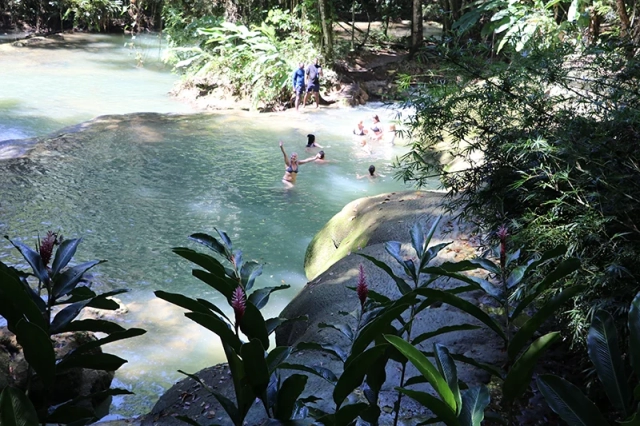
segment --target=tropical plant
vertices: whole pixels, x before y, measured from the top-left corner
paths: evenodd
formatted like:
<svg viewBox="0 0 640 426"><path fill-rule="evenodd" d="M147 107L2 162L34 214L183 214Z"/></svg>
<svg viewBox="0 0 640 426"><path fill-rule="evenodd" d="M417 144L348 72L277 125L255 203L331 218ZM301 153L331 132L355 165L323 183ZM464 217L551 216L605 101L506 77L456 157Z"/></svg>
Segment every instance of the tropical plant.
<svg viewBox="0 0 640 426"><path fill-rule="evenodd" d="M395 388L401 393L409 396L432 410L439 420L443 422L448 426L480 426L484 418L485 411L490 401L490 394L485 384L461 391L458 381L457 368L454 360L446 347L435 343L433 353L436 359L437 369L420 350L397 336L385 335L386 339L408 359L431 385L441 399L439 399L426 392L409 389L405 387Z"/></svg>
<svg viewBox="0 0 640 426"><path fill-rule="evenodd" d="M528 388L536 361L559 337L559 332L551 332L540 337L528 345L531 339L548 319L568 300L584 289L579 286L574 286L543 302L545 293L553 284L577 270L580 263L573 257L563 261L551 272L534 285L526 281L540 266L564 255L567 247L558 247L524 263L516 266L520 256L520 250L507 254L507 229L503 228L499 231L500 244L498 249L499 265L486 258L478 258L457 262L445 262L438 266L428 266L439 251L451 243L447 242L428 247L438 223L437 219L427 234L416 224L411 233L413 247L418 259L407 259L401 252L401 242L386 242L386 251L401 265L403 271L412 281L411 285L398 275L387 265L367 255L362 255L387 273L394 281L403 295L413 294L424 297L411 306L409 319L397 335L403 337L410 345L415 346L426 340L448 332L479 328L469 323L444 326L438 330L427 332L415 337L411 335L412 319L422 311L437 302L447 303L467 313L496 333L504 342L508 357L506 368L483 364L475 360L456 354L449 355L454 359L483 369L502 380L502 397L506 412L510 416L510 407ZM499 305L504 322L497 321L474 304L458 295L473 290L483 291ZM449 290L442 290L429 287L437 278L450 277L466 285ZM481 268L497 281L498 286L486 279L460 273ZM449 405L456 415L460 413L461 404ZM439 413L438 400L427 400L437 405L434 413ZM529 317L528 313L534 307L538 308L536 313ZM425 354L434 357L445 357L433 352ZM519 291L520 301L515 301L513 295ZM399 387L404 387L404 373ZM401 392L397 403L399 407ZM518 320L522 325L516 326Z"/></svg>
<svg viewBox="0 0 640 426"><path fill-rule="evenodd" d="M608 410L604 413L574 385L563 378L550 374L539 375L537 379L538 388L551 408L555 412L569 425L604 426L608 425L607 414L611 409L620 415L621 420L617 423L628 425L636 424L640 419L638 412L639 407L637 397L632 397L638 393L638 377L640 377L640 293L637 293L630 306L628 317L628 350L621 354L617 330L613 318L608 312L601 310L595 313L587 338L588 354L595 368L599 380L611 404ZM635 375L633 393L630 385L628 366L629 362Z"/></svg>
<svg viewBox="0 0 640 426"><path fill-rule="evenodd" d="M477 222L481 229L495 229L508 222L516 245L538 252L548 251L555 241L568 241L568 254L581 259L584 274L576 275L575 282L587 285L570 312L568 324L576 342L581 342L593 311L603 307L615 315L624 314L637 289L629 285L638 275L640 198L639 152L633 148L636 134L631 130L640 124L640 94L635 83L640 75L640 67L637 59L627 60L625 46L610 45L578 52L570 45L560 45L553 49L536 49L535 45L526 55L514 56L509 66L468 63L457 54L444 52L442 57L459 71L460 81L426 84L410 102L417 112L409 123L414 141L411 152L400 160L400 176L419 185L431 184L434 175L439 177L448 194L448 207Z"/></svg>
<svg viewBox="0 0 640 426"><path fill-rule="evenodd" d="M172 61L178 69L185 70L189 80L207 79L215 77L213 86L218 86L220 81L233 95L251 100L254 107L273 108L288 101L291 97L290 77L299 62L307 62L318 56L318 52L308 40L309 22L298 18L291 14L276 9L271 11L265 21L259 26L248 27L244 25L227 22L212 26L198 27L195 32L199 41L199 46L178 46L173 49L174 57Z"/></svg>
<svg viewBox="0 0 640 426"><path fill-rule="evenodd" d="M95 260L68 267L82 239L62 240L57 234L49 232L39 245L37 252L18 240L9 240L20 252L32 269L31 273L22 272L0 261L0 315L6 319L8 328L15 336L34 375L29 381L28 389L23 389L34 399L36 383L41 386L38 414L40 422L51 422L87 424L98 420L97 414L81 402L93 399L103 399L112 395L131 394L125 389L111 389L65 401L55 401L54 382L71 369L84 368L99 370L114 371L127 361L115 355L96 350L104 344L141 335L146 331L136 328L126 329L108 320L96 319L77 320L78 315L87 307L110 310L119 309L119 304L109 298L127 290L118 290L97 294L87 286L82 284L85 272L105 261ZM89 339L62 357L56 355L52 338L59 334L69 332L99 332L107 335L103 338ZM5 403L20 406L15 391L7 391ZM58 245L53 256L53 248Z"/></svg>
<svg viewBox="0 0 640 426"><path fill-rule="evenodd" d="M220 239L201 233L190 235L190 239L208 248L228 262L229 266L225 266L215 257L184 247L173 248L173 252L202 268L192 270L193 275L223 295L233 314L232 318L219 307L204 299L192 299L181 294L162 291L155 291L157 297L188 310L185 316L213 332L220 338L229 367L235 394L235 402L215 390L195 375L181 372L198 382L214 396L236 426L242 426L249 410L257 397L261 400L268 419L267 424L278 424L273 422L301 419L306 417L305 403L312 400L300 398L307 381L307 375L293 374L283 380L279 370L291 367L286 362L293 349L287 346L278 346L269 351L270 345L269 336L280 326L290 321L298 321L306 318L285 319L277 317L265 320L260 310L268 303L271 293L289 288L289 285L254 289L256 278L262 274L262 266L254 261L244 261L242 250L234 250L229 236L223 231L216 230ZM192 424L193 420L182 418Z"/></svg>

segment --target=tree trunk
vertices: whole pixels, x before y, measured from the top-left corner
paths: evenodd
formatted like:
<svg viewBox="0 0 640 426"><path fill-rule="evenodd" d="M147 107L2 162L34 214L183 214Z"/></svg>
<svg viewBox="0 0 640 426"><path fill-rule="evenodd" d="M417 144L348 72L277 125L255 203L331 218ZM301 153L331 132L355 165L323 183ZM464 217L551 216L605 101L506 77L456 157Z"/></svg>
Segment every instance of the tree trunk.
<svg viewBox="0 0 640 426"><path fill-rule="evenodd" d="M421 0L412 0L412 19L411 36L410 57L413 57L422 45L423 43L423 25L422 8L422 4Z"/></svg>
<svg viewBox="0 0 640 426"><path fill-rule="evenodd" d="M621 35L626 36L628 35L628 31L630 27L630 22L626 7L624 0L616 0L617 11L621 22Z"/></svg>
<svg viewBox="0 0 640 426"><path fill-rule="evenodd" d="M323 39L323 44L322 49L325 59L330 62L333 60L333 34L332 25L328 11L327 7L328 7L326 0L319 0L318 3Z"/></svg>

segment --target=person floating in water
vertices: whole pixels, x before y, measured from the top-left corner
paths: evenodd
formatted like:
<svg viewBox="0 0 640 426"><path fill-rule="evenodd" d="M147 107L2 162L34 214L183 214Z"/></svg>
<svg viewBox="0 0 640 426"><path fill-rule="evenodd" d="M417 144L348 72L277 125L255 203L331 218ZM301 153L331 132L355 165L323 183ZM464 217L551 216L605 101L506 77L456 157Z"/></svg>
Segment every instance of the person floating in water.
<svg viewBox="0 0 640 426"><path fill-rule="evenodd" d="M298 112L300 98L304 90L305 76L304 67L304 63L300 62L298 69L295 70L292 77L293 90L295 94L295 108Z"/></svg>
<svg viewBox="0 0 640 426"><path fill-rule="evenodd" d="M315 98L316 104L316 108L320 107L319 106L319 91L320 89L319 78L323 76L322 68L319 63L319 59L317 57L314 63L308 66L305 73L306 77L306 83L307 87L303 102L303 109L306 104L308 94L312 92Z"/></svg>
<svg viewBox="0 0 640 426"><path fill-rule="evenodd" d="M307 143L306 148L316 147L319 148L323 148L323 146L322 146L317 143L316 144L316 139L315 135L311 134L308 134L307 137Z"/></svg>
<svg viewBox="0 0 640 426"><path fill-rule="evenodd" d="M358 179L362 179L366 177L370 179L381 177L384 177L384 175L377 173L376 174L376 169L374 165L370 165L368 169L369 173L368 175L360 175L356 173L357 180Z"/></svg>
<svg viewBox="0 0 640 426"><path fill-rule="evenodd" d="M363 123L363 120L360 120L354 128L353 130L353 134L357 136L365 136L368 132Z"/></svg>
<svg viewBox="0 0 640 426"><path fill-rule="evenodd" d="M293 187L296 181L299 165L311 162L319 158L319 154L316 154L316 156L307 158L303 160L298 160L298 156L296 152L292 153L290 157L288 157L285 151L282 141L280 141L279 145L284 157L285 166L285 173L282 179L283 183L289 188Z"/></svg>

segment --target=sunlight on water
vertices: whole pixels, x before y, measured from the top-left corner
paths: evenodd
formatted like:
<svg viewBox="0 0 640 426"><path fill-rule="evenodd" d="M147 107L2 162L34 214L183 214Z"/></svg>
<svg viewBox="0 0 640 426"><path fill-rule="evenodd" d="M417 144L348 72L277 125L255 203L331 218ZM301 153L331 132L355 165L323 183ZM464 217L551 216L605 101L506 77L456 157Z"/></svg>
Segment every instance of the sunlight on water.
<svg viewBox="0 0 640 426"><path fill-rule="evenodd" d="M108 345L106 349L129 361L117 373L117 383L137 394L114 399L113 412L124 415L137 415L149 410L163 391L181 377L177 369L193 372L224 360L218 338L185 318L182 310L154 297L154 290L177 292L218 302L222 298L205 284L192 277L190 264L171 252L171 247L184 246L204 250L188 240L187 236L198 231L215 235L215 227L226 231L245 257L265 264L256 287L290 284L293 288L274 294L264 313L267 318L277 315L306 282L303 268L304 252L312 238L332 216L353 199L408 188L393 179L392 159L406 152L406 148L373 142L371 155L362 151L350 130L358 119L368 119L375 112L386 122L398 113L378 105L351 109L322 108L301 113L257 114L243 113L179 115L147 114L100 118L81 132L44 142L30 158L0 161L0 233L33 245L48 229L61 232L66 238L83 237L75 260L108 259L92 271L97 291L126 288L131 291L120 296L128 311L116 319L127 327L140 327L149 331L144 336ZM180 112L184 107L165 96L175 78L159 66L139 69L124 47L125 38L96 36L68 49L54 51L23 49L6 68L0 45L0 81L10 81L0 94L0 140L42 134L101 115L139 111ZM314 155L318 150L304 148L307 133L314 133L327 154L328 164L301 164L296 187L286 191L281 181L285 166L277 141L283 140L288 154L296 150L301 158ZM0 261L29 268L5 239L0 242ZM370 163L385 177L374 180L356 178L356 174L366 175ZM159 49L150 38L147 65Z"/></svg>

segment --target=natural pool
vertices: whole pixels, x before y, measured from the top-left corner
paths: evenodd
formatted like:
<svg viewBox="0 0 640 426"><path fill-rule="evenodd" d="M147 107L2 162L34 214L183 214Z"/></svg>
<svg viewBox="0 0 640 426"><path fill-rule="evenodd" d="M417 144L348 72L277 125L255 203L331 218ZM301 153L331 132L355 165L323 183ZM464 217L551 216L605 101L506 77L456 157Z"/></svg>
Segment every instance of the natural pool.
<svg viewBox="0 0 640 426"><path fill-rule="evenodd" d="M215 300L217 295L190 275L190 264L171 252L172 247L185 245L200 249L186 239L193 232L215 233L214 227L227 231L236 247L242 249L247 257L266 264L257 286L291 284L290 291L276 293L267 307L267 315L275 317L306 281L303 270L304 251L314 234L347 203L356 198L408 188L393 179L392 160L406 149L383 144L374 145L372 154L363 153L349 132L357 118L368 118L374 111L386 119L395 113L380 106L362 108L308 110L303 113L257 114L243 113L175 115L157 114L186 109L166 96L166 79L175 78L159 68L145 71L160 75L157 86L151 84L134 93L143 102L132 107L116 82L106 79L95 67L131 71L118 60L118 48L107 55L117 62L118 66L99 60L99 51L77 47L72 51L26 52L27 62L36 61L36 54L70 58L69 72L88 86L114 85L102 103L90 92L79 92L56 99L66 108L39 109L31 103L38 92L37 85L11 95L26 102L11 105L3 93L0 98L0 124L21 136L39 135L97 115L113 113L116 97L122 97L122 112L151 111L156 113L101 117L78 133L70 133L63 139L44 141L30 158L0 161L0 233L32 244L49 229L60 232L66 237L84 237L75 260L108 259L94 271L97 289L127 288L132 290L120 297L129 311L119 319L128 327L141 327L149 331L145 336L109 345L106 349L130 361L118 371L117 384L138 394L115 399L113 412L127 416L147 412L161 392L181 377L177 369L193 372L223 360L217 337L183 318L182 311L155 298L152 291L160 289ZM288 151L296 150L302 159L318 151L304 149L307 132L316 134L330 161L326 164L302 164L295 189L286 190L281 182L284 166L277 140L283 140ZM0 260L27 268L4 238L0 244ZM29 68L16 56L10 63L19 69L1 71L12 78L22 79ZM364 174L371 163L386 177L372 181L356 178L356 173ZM47 69L33 70L41 82L48 82ZM99 43L113 47L108 38L98 37ZM127 47L121 46L119 54L128 57ZM41 118L32 127L29 120L36 116ZM87 81L96 76L104 83ZM81 64L79 71L70 64Z"/></svg>

